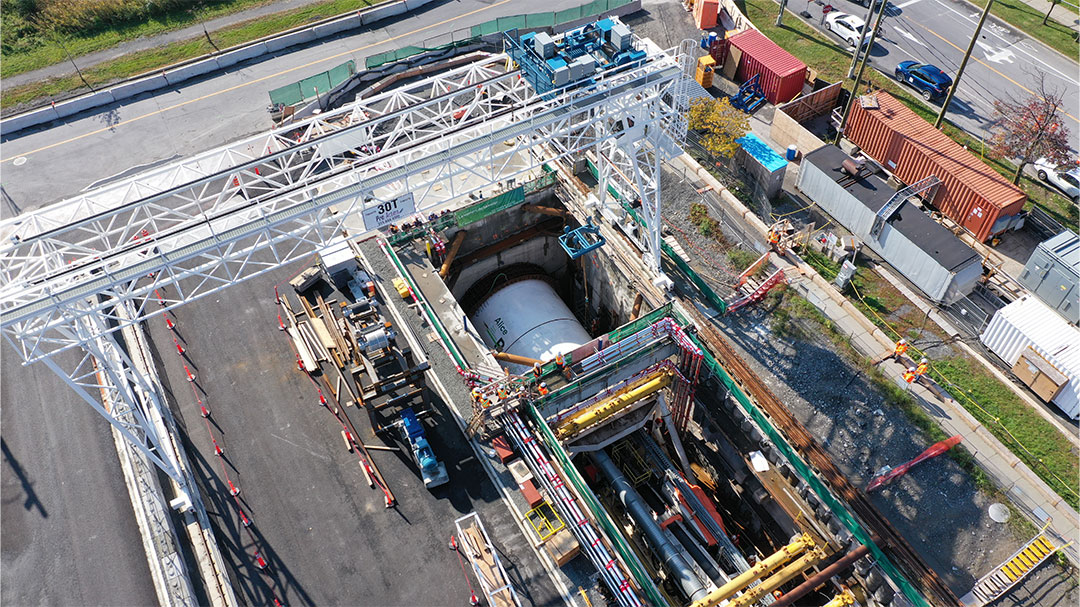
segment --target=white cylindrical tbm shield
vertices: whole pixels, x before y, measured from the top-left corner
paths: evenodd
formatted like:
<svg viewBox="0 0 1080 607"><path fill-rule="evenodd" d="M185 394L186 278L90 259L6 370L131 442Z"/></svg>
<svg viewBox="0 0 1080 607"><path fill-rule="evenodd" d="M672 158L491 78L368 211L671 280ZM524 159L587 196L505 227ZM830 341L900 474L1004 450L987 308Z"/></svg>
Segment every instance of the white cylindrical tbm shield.
<svg viewBox="0 0 1080 607"><path fill-rule="evenodd" d="M486 298L471 317L473 325L481 335L486 345L498 351L546 361L571 351L592 339L550 285L542 279L529 278L508 284ZM507 365L512 371L519 365Z"/></svg>

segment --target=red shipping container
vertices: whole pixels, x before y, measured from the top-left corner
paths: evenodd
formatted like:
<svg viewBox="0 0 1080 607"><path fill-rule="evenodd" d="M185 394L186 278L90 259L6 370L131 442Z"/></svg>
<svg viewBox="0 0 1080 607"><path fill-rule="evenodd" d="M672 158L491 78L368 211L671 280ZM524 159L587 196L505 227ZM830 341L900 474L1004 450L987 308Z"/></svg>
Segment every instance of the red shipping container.
<svg viewBox="0 0 1080 607"><path fill-rule="evenodd" d="M710 29L717 25L719 6L719 0L695 0L693 10L694 20L698 29Z"/></svg>
<svg viewBox="0 0 1080 607"><path fill-rule="evenodd" d="M742 52L736 75L737 81L743 82L758 74L760 86L770 104L777 104L789 101L801 93L807 72L807 66L757 30L748 29L729 37L729 44Z"/></svg>
<svg viewBox="0 0 1080 607"><path fill-rule="evenodd" d="M865 153L906 184L912 184L933 174L941 180L932 204L944 214L969 231L980 241L984 241L995 233L994 227L997 220L1019 214L1027 199L1026 194L1001 175L889 94L878 92L878 109L866 109L856 100L848 120L845 136Z"/></svg>

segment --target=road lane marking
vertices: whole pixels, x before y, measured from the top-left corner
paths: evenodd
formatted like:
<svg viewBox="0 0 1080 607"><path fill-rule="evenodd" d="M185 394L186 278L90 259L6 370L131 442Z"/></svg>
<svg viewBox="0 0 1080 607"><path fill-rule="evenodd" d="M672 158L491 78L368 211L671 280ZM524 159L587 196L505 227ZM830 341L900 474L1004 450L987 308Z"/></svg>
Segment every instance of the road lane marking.
<svg viewBox="0 0 1080 607"><path fill-rule="evenodd" d="M903 9L914 4L921 1L922 0L909 0L907 1L894 6L899 9Z"/></svg>
<svg viewBox="0 0 1080 607"><path fill-rule="evenodd" d="M980 47L984 51L985 57L988 61L996 63L1013 63L1015 58L1015 54L1007 48L997 49L991 45L984 43L980 41L976 41L976 45Z"/></svg>
<svg viewBox="0 0 1080 607"><path fill-rule="evenodd" d="M1072 84L1079 84L1075 78L1069 76L1040 59L1030 52L1026 51L1021 51L1025 54L1029 56L1031 60L1041 64L1047 70L1053 73L1062 79ZM1017 35L1018 40L1014 41L1006 39L1002 34L995 30L996 25L989 21L991 34L998 37L1001 41L1010 44L1022 41L1027 42L1031 40L1023 35ZM967 21L974 27L977 23L977 19L965 15L958 10L948 5L944 2L939 2L939 4L959 17ZM1011 30L1004 28L1005 33L1011 33ZM959 48L949 42L955 48ZM999 27L996 29L1004 29Z"/></svg>
<svg viewBox="0 0 1080 607"><path fill-rule="evenodd" d="M288 73L307 68L330 61L377 46L392 42L435 27L440 27L446 24L508 3L513 0L500 0L493 4L426 26L392 37L333 55L312 61L308 63L283 70L279 72L252 80L189 100L181 102L119 122L115 124L79 135L20 154L20 156L25 157L124 126L143 119L168 112L181 107L271 79ZM0 160L0 164L10 161L12 157ZM369 32L379 31L374 29Z"/></svg>
<svg viewBox="0 0 1080 607"><path fill-rule="evenodd" d="M926 47L927 45L912 34L905 30L897 26L893 26L892 29L899 34L914 43L920 46Z"/></svg>
<svg viewBox="0 0 1080 607"><path fill-rule="evenodd" d="M1036 93L1008 76L999 71L984 61L974 56L971 59L995 73L1024 91L1031 95L1036 95ZM950 41L933 30L921 24L916 24L928 32L932 34L962 53L965 51ZM1059 110L1066 116L1070 118L1075 122L1080 123L1080 119L1063 110Z"/></svg>

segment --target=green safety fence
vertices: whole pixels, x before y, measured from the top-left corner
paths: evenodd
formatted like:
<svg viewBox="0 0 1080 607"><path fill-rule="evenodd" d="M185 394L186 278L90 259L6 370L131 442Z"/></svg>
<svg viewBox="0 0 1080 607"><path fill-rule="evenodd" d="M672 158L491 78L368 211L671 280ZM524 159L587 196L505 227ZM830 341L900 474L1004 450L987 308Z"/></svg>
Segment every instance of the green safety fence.
<svg viewBox="0 0 1080 607"><path fill-rule="evenodd" d="M519 186L491 198L485 200L478 204L471 205L460 210L455 213L459 227L463 227L480 220L492 214L520 204L525 200L524 186Z"/></svg>
<svg viewBox="0 0 1080 607"><path fill-rule="evenodd" d="M471 35L475 37L489 35L513 29L534 29L560 26L580 20L598 16L631 3L635 0L594 0L593 2L561 11L553 12L527 14L502 17L471 27Z"/></svg>
<svg viewBox="0 0 1080 607"><path fill-rule="evenodd" d="M690 338L701 348L706 366L735 398L747 415L751 417L784 456L800 476L846 527L860 542L868 547L875 560L897 585L908 600L917 607L930 607L927 601L888 557L873 541L869 533L858 521L790 445L782 434L773 426L765 413L755 405L742 389L740 385L732 378L707 349L696 334L691 334Z"/></svg>
<svg viewBox="0 0 1080 607"><path fill-rule="evenodd" d="M356 71L354 61L350 60L326 71L268 92L273 105L294 106L302 103L307 99L313 98L320 94L324 94L348 80Z"/></svg>
<svg viewBox="0 0 1080 607"><path fill-rule="evenodd" d="M540 177L526 182L514 190L509 191L467 206L454 213L442 214L432 223L425 223L418 227L400 231L388 237L388 241L395 246L412 240L432 230L440 232L453 227L462 226L481 220L494 213L505 210L524 201L524 196L554 185L557 176L552 168L545 163L542 167L543 173ZM521 190L523 195L514 194L515 190Z"/></svg>
<svg viewBox="0 0 1080 607"><path fill-rule="evenodd" d="M418 54L431 51L439 51L466 45L476 42L476 37L474 33L470 38L433 47L423 47L411 45L370 56L365 59L365 63L366 69L371 69Z"/></svg>
<svg viewBox="0 0 1080 607"><path fill-rule="evenodd" d="M653 607L664 607L668 604L647 572L642 566L636 555L626 541L621 531L614 523L579 473L543 418L534 406L530 405L529 412L540 431L546 447L559 463L563 472L571 482L599 525L611 540L614 548L620 555L638 584L643 589Z"/></svg>

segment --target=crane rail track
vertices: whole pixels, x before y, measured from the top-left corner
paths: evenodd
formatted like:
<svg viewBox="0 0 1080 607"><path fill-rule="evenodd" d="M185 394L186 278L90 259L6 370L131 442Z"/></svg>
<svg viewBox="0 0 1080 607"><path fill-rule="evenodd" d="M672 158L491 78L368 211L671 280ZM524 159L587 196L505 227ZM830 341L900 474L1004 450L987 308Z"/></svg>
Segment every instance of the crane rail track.
<svg viewBox="0 0 1080 607"><path fill-rule="evenodd" d="M698 334L706 342L718 361L747 393L772 419L798 453L809 461L832 490L850 507L872 534L880 538L879 546L909 577L935 606L958 607L959 600L943 581L922 559L862 491L858 490L836 466L830 457L812 436L740 357L726 340L710 324L693 306L687 306L698 328Z"/></svg>

